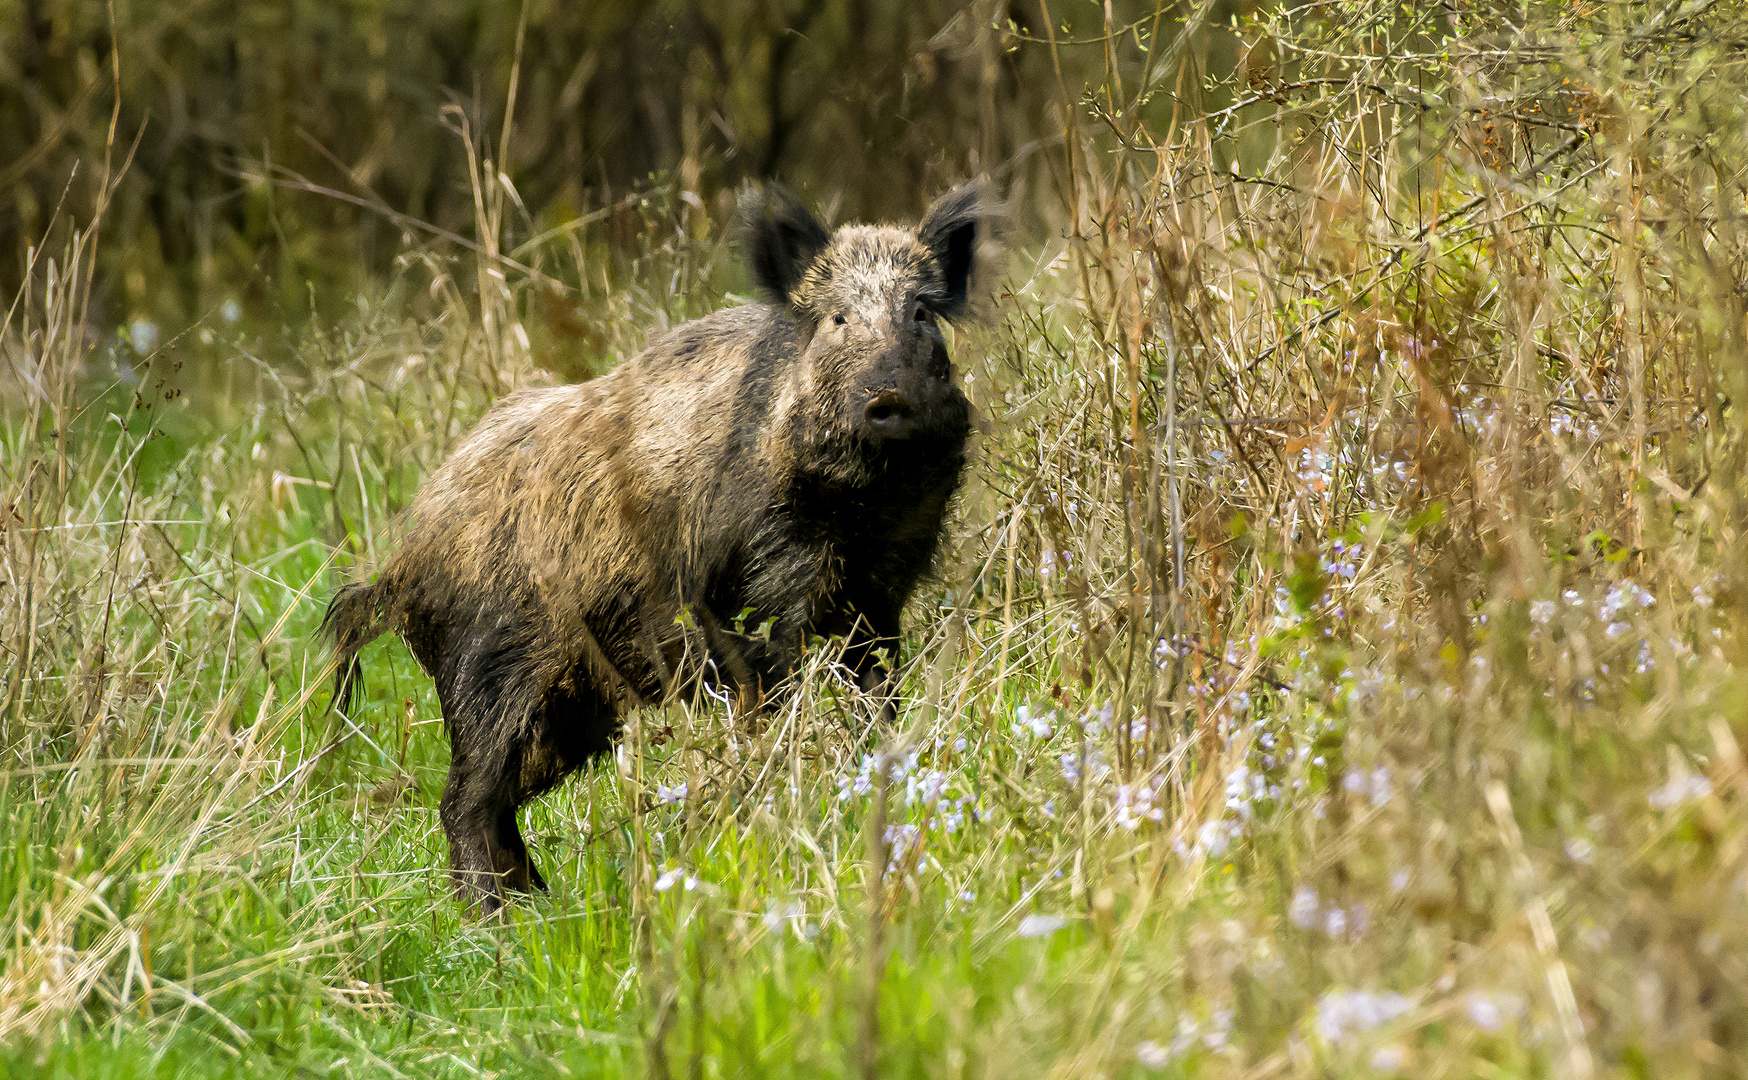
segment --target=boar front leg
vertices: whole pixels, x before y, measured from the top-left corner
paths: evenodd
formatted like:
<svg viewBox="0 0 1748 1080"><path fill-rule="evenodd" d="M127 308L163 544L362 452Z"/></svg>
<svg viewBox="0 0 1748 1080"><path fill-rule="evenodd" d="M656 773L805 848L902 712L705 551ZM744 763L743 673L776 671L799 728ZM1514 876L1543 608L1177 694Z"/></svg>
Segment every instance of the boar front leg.
<svg viewBox="0 0 1748 1080"><path fill-rule="evenodd" d="M880 724L891 727L897 720L896 700L897 682L888 665L896 662L899 640L899 623L897 611L877 611L873 613L863 612L857 614L851 628L843 661L855 673L857 685L873 708L874 714Z"/></svg>

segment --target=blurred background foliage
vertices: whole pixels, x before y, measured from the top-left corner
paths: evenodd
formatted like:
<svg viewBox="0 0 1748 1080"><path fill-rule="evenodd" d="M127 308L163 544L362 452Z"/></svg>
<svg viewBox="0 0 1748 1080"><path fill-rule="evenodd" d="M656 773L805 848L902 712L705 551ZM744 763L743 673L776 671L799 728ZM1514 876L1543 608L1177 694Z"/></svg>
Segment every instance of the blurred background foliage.
<svg viewBox="0 0 1748 1080"><path fill-rule="evenodd" d="M447 234L476 235L470 148L514 190L507 231L519 240L576 241L569 274L633 248L650 224L636 197L657 190L694 208L693 232L726 219L734 187L749 179L776 177L815 197L839 220L915 216L929 194L964 176L992 172L1029 212L1062 143L1064 102L1106 68L1105 25L1146 35L1163 16L1154 4L935 0L758 0L501 4L479 0L119 0L5 0L0 5L0 243L0 290L12 295L24 276L28 245L92 216L105 171L132 160L105 216L95 303L112 326L137 317L183 326L233 299L253 311L263 299L292 310L344 294L413 246ZM1231 54L1229 36L1216 31L1209 57Z"/></svg>

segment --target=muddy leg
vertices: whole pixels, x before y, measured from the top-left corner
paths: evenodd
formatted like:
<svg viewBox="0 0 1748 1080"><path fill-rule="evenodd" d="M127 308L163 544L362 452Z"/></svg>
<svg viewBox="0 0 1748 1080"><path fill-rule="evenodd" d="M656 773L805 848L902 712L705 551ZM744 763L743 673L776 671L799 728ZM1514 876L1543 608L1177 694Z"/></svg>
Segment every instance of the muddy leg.
<svg viewBox="0 0 1748 1080"><path fill-rule="evenodd" d="M504 879L506 888L511 891L525 893L535 890L546 891L548 886L529 854L516 820L517 806L512 806L501 811L497 823L497 840L498 850L505 854Z"/></svg>
<svg viewBox="0 0 1748 1080"><path fill-rule="evenodd" d="M898 636L898 621L895 613L882 613L872 618L865 615L858 617L849 636L844 661L856 673L858 686L871 706L879 723L886 726L894 724L897 718L896 701L897 682L887 667L888 653L896 659Z"/></svg>
<svg viewBox="0 0 1748 1080"><path fill-rule="evenodd" d="M551 788L563 774L549 748L536 742L520 748L518 766L510 782L507 801L499 808L494 824L494 851L504 886L512 892L527 893L534 889L545 891L548 886L532 860L518 826L517 815L519 808L537 795Z"/></svg>
<svg viewBox="0 0 1748 1080"><path fill-rule="evenodd" d="M611 704L576 677L550 691L529 725L529 734L510 755L515 767L508 781L507 796L495 821L494 849L505 888L514 891L546 890L548 886L531 857L517 824L518 809L558 785L569 773L610 748L612 735L616 728L616 714Z"/></svg>
<svg viewBox="0 0 1748 1080"><path fill-rule="evenodd" d="M469 751L456 747L447 784L440 805L440 817L450 844L452 877L458 897L465 906L478 908L482 915L491 915L502 906L504 889L513 879L514 863L502 840L501 822L507 813L514 831L514 803L509 800L510 793L502 748L479 748Z"/></svg>
<svg viewBox="0 0 1748 1080"><path fill-rule="evenodd" d="M896 723L897 715L895 696L896 684L883 664L872 664L859 675L859 687L873 706L875 717L882 726L890 727Z"/></svg>

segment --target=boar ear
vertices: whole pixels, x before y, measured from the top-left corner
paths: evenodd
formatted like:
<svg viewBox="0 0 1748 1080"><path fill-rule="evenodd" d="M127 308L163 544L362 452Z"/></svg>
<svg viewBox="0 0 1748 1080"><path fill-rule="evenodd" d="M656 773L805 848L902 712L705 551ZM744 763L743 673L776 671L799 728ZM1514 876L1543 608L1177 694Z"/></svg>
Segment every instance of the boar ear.
<svg viewBox="0 0 1748 1080"><path fill-rule="evenodd" d="M917 230L918 238L933 254L941 270L947 294L941 313L951 319L964 315L968 304L970 278L979 239L991 214L989 203L989 183L980 179L958 186L939 197L928 210Z"/></svg>
<svg viewBox="0 0 1748 1080"><path fill-rule="evenodd" d="M778 303L794 307L795 291L806 269L829 242L831 233L785 190L773 184L745 189L739 198L739 213L745 251L756 287Z"/></svg>

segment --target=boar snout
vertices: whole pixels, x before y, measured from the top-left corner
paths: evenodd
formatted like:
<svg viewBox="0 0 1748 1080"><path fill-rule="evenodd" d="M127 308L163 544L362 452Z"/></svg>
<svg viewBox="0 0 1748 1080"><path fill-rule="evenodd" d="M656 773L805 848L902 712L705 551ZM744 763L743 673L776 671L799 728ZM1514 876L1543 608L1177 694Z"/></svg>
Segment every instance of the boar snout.
<svg viewBox="0 0 1748 1080"><path fill-rule="evenodd" d="M914 429L912 404L906 395L896 389L886 389L876 392L867 402L863 411L863 423L865 431L876 441L904 440L910 437Z"/></svg>

